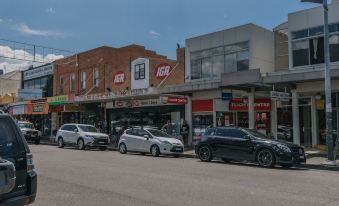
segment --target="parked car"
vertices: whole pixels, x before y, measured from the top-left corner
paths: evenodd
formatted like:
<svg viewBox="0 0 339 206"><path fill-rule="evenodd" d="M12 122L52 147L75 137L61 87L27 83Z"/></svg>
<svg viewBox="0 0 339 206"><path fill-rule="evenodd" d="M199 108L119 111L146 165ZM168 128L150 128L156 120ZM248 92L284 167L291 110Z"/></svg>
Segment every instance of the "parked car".
<svg viewBox="0 0 339 206"><path fill-rule="evenodd" d="M36 144L40 144L41 134L41 132L35 129L34 125L32 123L25 121L18 121L18 124L20 129L22 133L26 139L28 141L32 141Z"/></svg>
<svg viewBox="0 0 339 206"><path fill-rule="evenodd" d="M272 167L277 164L287 168L297 164L306 162L306 158L303 147L287 142L274 140L270 139L265 135L253 129L246 129L235 127L219 127L208 129L202 137L201 141L195 146L195 151L200 160L206 162L210 161L214 158L221 158L223 161L228 162L233 160L250 161L259 163L260 166L265 167Z"/></svg>
<svg viewBox="0 0 339 206"><path fill-rule="evenodd" d="M33 158L26 141L21 132L18 126L12 117L6 114L0 112L0 183L0 206L21 205L28 205L34 202L35 200L37 189L37 175L34 169Z"/></svg>
<svg viewBox="0 0 339 206"><path fill-rule="evenodd" d="M58 148L62 148L66 145L75 145L79 148L77 149L83 150L86 148L98 148L103 151L106 150L109 144L109 137L107 134L99 133L95 127L91 125L79 124L64 124L58 131L56 135L55 140L58 144Z"/></svg>
<svg viewBox="0 0 339 206"><path fill-rule="evenodd" d="M120 153L124 154L127 152L133 152L150 153L155 157L161 154L167 154L171 155L178 156L183 153L184 149L183 143L179 140L160 130L152 128L148 128L142 127L144 128L135 128L127 129L120 138L119 145L119 149Z"/></svg>

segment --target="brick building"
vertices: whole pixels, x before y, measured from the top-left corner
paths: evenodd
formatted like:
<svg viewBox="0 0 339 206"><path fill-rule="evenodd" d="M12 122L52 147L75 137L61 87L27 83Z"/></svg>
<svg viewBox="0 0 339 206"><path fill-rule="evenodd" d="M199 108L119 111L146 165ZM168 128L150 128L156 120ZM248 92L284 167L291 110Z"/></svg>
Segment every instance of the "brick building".
<svg viewBox="0 0 339 206"><path fill-rule="evenodd" d="M176 123L178 130L181 122L184 117L184 108L185 98L181 97L170 97L159 94L158 90L168 85L179 84L184 83L185 53L184 49L177 48L177 60L168 59L167 57L146 49L142 46L136 45L130 45L125 47L115 48L104 46L77 54L54 62L53 97L48 100L49 104L52 105L52 128L57 129L62 123L75 122L93 124L105 131L109 132L114 127L120 128L133 125L148 124L157 124L158 128L168 120ZM156 112L152 114L153 120L147 115L152 111L163 111L164 115ZM123 121L118 122L118 119Z"/></svg>

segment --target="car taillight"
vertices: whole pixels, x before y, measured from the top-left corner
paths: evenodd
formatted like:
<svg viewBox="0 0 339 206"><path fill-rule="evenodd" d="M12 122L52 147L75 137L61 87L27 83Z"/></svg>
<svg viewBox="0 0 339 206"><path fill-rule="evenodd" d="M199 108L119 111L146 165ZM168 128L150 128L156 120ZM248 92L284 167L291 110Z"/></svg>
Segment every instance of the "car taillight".
<svg viewBox="0 0 339 206"><path fill-rule="evenodd" d="M35 167L33 163L33 155L31 153L27 153L26 155L27 163L27 172L33 171Z"/></svg>

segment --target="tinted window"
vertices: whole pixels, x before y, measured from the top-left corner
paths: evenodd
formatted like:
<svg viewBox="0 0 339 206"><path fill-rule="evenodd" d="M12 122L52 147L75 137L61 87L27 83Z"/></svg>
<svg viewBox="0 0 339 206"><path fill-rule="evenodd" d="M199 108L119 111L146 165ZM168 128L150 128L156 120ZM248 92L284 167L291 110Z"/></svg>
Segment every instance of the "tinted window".
<svg viewBox="0 0 339 206"><path fill-rule="evenodd" d="M218 130L217 128L216 135L218 136L229 137L230 136L229 133L230 135L229 130L231 129L223 129L219 128Z"/></svg>
<svg viewBox="0 0 339 206"><path fill-rule="evenodd" d="M74 131L75 127L76 126L70 125L66 125L62 126L61 130L70 131Z"/></svg>
<svg viewBox="0 0 339 206"><path fill-rule="evenodd" d="M209 129L208 128L204 135L214 135L215 133L215 129L213 128Z"/></svg>
<svg viewBox="0 0 339 206"><path fill-rule="evenodd" d="M247 134L246 133L240 130L236 129L229 129L228 134L230 137L239 138L245 138L243 137Z"/></svg>
<svg viewBox="0 0 339 206"><path fill-rule="evenodd" d="M5 156L10 156L18 153L18 144L15 132L15 128L13 128L13 125L8 121L10 120L6 119L0 118L0 156L4 157Z"/></svg>

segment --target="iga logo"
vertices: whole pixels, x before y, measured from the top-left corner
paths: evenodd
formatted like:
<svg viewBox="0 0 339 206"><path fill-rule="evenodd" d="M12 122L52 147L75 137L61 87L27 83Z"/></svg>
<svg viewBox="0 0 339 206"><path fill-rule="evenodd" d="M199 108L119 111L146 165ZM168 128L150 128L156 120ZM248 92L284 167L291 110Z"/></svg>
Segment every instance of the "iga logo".
<svg viewBox="0 0 339 206"><path fill-rule="evenodd" d="M159 66L158 64L154 70L154 74L158 80L162 80L167 77L170 73L172 69L171 65L167 63L160 63Z"/></svg>
<svg viewBox="0 0 339 206"><path fill-rule="evenodd" d="M120 85L124 83L126 78L126 75L123 71L119 71L115 73L113 77L114 81L112 82L116 85Z"/></svg>

